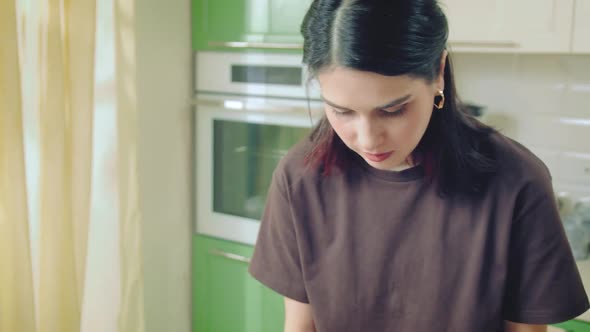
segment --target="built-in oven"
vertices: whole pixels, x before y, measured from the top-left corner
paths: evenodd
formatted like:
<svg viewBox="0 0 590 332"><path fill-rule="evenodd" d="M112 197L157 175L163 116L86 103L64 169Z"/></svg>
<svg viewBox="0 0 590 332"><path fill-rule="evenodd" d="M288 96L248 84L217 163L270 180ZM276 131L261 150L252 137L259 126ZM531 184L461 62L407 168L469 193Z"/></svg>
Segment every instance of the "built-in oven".
<svg viewBox="0 0 590 332"><path fill-rule="evenodd" d="M293 145L306 137L314 124L318 121L322 112L317 85L308 82L307 73L299 55L271 54L251 54L208 52L196 53L195 61L197 93L194 100L196 137L196 231L201 234L248 244L254 244L258 233L259 221L262 215L272 174L279 161Z"/></svg>

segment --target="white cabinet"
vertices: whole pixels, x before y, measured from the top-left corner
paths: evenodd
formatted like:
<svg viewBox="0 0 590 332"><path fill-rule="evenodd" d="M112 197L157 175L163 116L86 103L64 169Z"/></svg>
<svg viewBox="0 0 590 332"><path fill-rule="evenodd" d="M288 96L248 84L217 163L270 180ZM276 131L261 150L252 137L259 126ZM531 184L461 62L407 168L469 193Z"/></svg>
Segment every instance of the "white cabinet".
<svg viewBox="0 0 590 332"><path fill-rule="evenodd" d="M574 13L575 17L574 19L573 40L572 51L575 53L590 53L590 0L576 0L576 4Z"/></svg>
<svg viewBox="0 0 590 332"><path fill-rule="evenodd" d="M510 35L506 20L506 7L510 0L442 0L441 4L449 22L450 33L449 40L454 43L467 45L471 42L475 47L475 44L486 44L501 43L506 44L515 42L514 37Z"/></svg>
<svg viewBox="0 0 590 332"><path fill-rule="evenodd" d="M573 16L574 0L440 0L449 22L450 32L449 40L452 50L459 51L492 52L549 53L566 53L570 51Z"/></svg>

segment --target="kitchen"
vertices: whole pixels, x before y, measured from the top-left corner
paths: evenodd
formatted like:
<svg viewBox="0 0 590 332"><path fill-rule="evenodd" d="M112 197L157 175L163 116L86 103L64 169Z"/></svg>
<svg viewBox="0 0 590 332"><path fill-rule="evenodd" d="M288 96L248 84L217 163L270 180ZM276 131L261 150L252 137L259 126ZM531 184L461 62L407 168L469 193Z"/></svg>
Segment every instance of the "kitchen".
<svg viewBox="0 0 590 332"><path fill-rule="evenodd" d="M145 145L143 170L148 203L152 203L144 212L146 220L146 271L146 328L155 330L188 331L188 320L192 319L193 331L199 331L199 324L208 319L221 324L241 324L239 328L250 326L251 331L267 331L260 324L279 325L283 302L252 281L239 279L245 271L244 263L220 260L210 271L199 269L200 262L212 249L233 254L233 258L249 258L251 246L194 235L192 253L193 273L179 263L189 257L186 234L195 222L188 213L194 201L189 199L193 169L188 166L193 149L190 129L196 114L188 112L188 100L193 100L190 92L177 92L179 84L190 84L193 62L187 45L179 46L179 40L186 44L188 35L187 0L160 4L153 0L139 6L139 51L148 54L138 65L144 88L139 102L145 106L141 135ZM529 147L548 165L555 179L554 187L567 203L567 197L578 199L587 197L589 189L590 138L588 104L590 100L590 45L587 37L590 27L582 18L590 9L587 0L565 1L522 1L524 8L514 10L515 4L496 0L492 9L483 1L457 1L447 1L450 22L469 27L458 29L451 43L461 96L466 101L485 106L482 120L497 127ZM293 34L298 25L288 17L302 11L291 8L281 11L281 22L256 18L247 22L243 15L249 11L248 3L228 1L215 1L207 15L198 11L198 4L213 2L197 1L192 4L193 50L243 52L216 42L244 42L242 27L249 26L253 35L249 43L269 42L260 35L272 23L292 34L284 36L271 36L270 42L281 44L298 44ZM189 305L191 284L196 293L205 292L207 286L197 280L211 280L209 297L193 297L193 312L184 309ZM588 288L590 273L588 260L581 260L578 265ZM504 14L519 15L525 11L530 19L529 25L506 18ZM236 294L249 294L249 299L259 306L248 306L236 300ZM208 16L206 35L198 28L200 15ZM235 322L223 321L225 309L235 314ZM573 322L566 329L584 331L584 325ZM218 29L222 18L235 23L235 30L223 20L224 29ZM208 279L207 273L224 273L220 278ZM175 222L166 226L159 221L165 218ZM199 132L195 132L195 145L199 144ZM161 114L162 108L170 108L170 113ZM195 164L200 165L201 160L195 155ZM212 312L207 316L203 306ZM580 318L590 321L586 314ZM279 4L289 1L272 1Z"/></svg>

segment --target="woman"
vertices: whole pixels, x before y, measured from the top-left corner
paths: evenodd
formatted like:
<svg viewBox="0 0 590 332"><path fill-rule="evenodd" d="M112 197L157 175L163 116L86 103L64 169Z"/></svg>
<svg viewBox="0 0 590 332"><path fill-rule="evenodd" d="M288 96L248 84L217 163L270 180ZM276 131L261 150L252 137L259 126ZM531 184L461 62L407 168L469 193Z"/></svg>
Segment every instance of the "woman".
<svg viewBox="0 0 590 332"><path fill-rule="evenodd" d="M285 332L318 331L322 332L441 331L457 332L546 331L546 324L568 320L588 310L588 301L560 221L547 167L528 150L465 114L455 92L451 62L445 48L449 29L444 15L435 0L315 0L301 25L304 38L304 62L319 82L325 106L325 116L308 139L292 149L275 171L250 271L255 278L285 297Z"/></svg>

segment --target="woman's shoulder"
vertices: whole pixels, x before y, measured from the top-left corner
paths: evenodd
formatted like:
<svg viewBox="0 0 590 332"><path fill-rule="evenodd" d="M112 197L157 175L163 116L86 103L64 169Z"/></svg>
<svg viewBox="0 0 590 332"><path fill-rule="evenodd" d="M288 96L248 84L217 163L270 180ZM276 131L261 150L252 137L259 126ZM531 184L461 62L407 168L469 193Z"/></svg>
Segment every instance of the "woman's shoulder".
<svg viewBox="0 0 590 332"><path fill-rule="evenodd" d="M304 180L316 180L321 176L321 172L319 168L308 163L308 156L312 146L311 141L306 137L293 146L279 162L274 172L275 180L279 180L289 187L290 187Z"/></svg>
<svg viewBox="0 0 590 332"><path fill-rule="evenodd" d="M491 135L491 139L496 155L496 159L499 164L499 177L512 186L529 183L532 181L551 181L551 175L549 170L543 161L530 150L522 144L500 133L495 133Z"/></svg>

